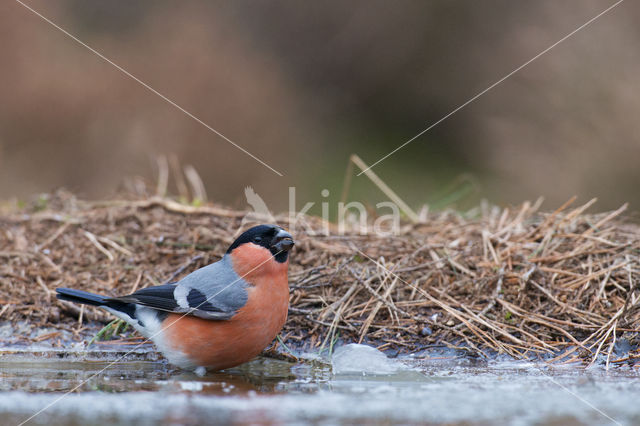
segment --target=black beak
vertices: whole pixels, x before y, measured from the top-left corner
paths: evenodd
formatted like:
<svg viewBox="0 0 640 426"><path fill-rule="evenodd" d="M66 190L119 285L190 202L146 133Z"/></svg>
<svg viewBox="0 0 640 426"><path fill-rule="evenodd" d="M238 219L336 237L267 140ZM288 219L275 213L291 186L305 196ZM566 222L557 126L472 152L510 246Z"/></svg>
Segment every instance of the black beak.
<svg viewBox="0 0 640 426"><path fill-rule="evenodd" d="M277 235L273 239L271 245L272 249L276 250L278 252L286 252L290 250L295 244L292 236L287 232L283 230L280 230Z"/></svg>

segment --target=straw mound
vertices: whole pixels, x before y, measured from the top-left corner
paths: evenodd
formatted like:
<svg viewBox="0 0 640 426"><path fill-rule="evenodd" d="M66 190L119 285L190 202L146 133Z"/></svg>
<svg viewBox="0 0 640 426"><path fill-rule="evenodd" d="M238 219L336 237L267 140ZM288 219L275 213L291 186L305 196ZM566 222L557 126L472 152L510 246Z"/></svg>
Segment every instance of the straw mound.
<svg viewBox="0 0 640 426"><path fill-rule="evenodd" d="M312 236L310 229L295 229L296 244L290 267L291 313L282 335L286 345L330 348L337 339L367 342L388 350L417 351L437 343L460 347L481 356L488 349L518 357L548 356L560 361L591 360L603 353L611 363L634 359L633 351L619 361L612 348L624 338L633 349L640 320L638 305L640 228L615 218L625 209L594 215L583 213L592 203L570 210L568 204L552 213L540 213L529 202L514 210L483 206L464 216L454 212L432 213L424 224L404 224L399 235L383 237L374 235ZM66 286L113 295L126 294L144 286L162 284L218 259L233 239L245 213L210 206L193 207L162 199L86 203L64 193L57 193L40 212L33 207L0 216L0 318L14 321L28 318L31 323L75 330L79 307L55 300L53 288ZM87 308L81 313L85 319L106 321L110 317L99 309ZM312 228L320 230L326 224L311 218Z"/></svg>

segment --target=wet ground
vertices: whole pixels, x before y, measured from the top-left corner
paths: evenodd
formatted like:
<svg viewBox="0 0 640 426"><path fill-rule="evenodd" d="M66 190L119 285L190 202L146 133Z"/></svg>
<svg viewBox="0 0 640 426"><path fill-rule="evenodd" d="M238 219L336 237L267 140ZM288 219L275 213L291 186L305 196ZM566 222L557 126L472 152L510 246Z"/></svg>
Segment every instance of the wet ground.
<svg viewBox="0 0 640 426"><path fill-rule="evenodd" d="M435 350L424 359L389 360L371 348L353 347L338 350L332 360L309 359L295 363L263 358L224 373L210 373L202 377L192 373L172 369L147 348L141 348L113 365L128 349L103 347L98 351L67 351L37 348L4 350L0 359L0 424L17 425L44 409L28 424L67 425L156 424L213 424L217 423L248 424L362 424L561 425L640 424L640 382L637 371L630 367L619 367L607 371L599 366L586 369L575 366L556 367L505 360L475 361L449 350Z"/></svg>

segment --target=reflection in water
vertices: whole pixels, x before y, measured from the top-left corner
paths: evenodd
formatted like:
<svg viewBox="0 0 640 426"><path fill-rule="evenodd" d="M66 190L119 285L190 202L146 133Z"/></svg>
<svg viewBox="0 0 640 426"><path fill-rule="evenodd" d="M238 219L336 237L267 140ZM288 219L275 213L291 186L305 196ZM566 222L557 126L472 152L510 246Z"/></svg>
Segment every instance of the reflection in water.
<svg viewBox="0 0 640 426"><path fill-rule="evenodd" d="M227 371L210 373L201 378L193 373L173 369L162 361L131 358L102 370L110 364L108 359L92 361L34 357L4 354L0 359L0 417L8 424L17 424L78 385L78 389L39 416L39 421L49 424L93 424L98 425L139 423L160 424L200 424L208 422L243 424L334 423L375 423L394 424L421 423L550 425L555 424L606 424L611 422L606 415L624 424L640 424L640 411L636 403L640 388L635 370L630 368L606 372L599 368L587 370L574 368L552 369L544 365L491 361L479 364L451 354L404 362L410 366L381 372L371 371L372 362L362 352L361 371L357 370L358 363L349 363L351 370L333 375L330 364L320 361L289 362L263 358Z"/></svg>
<svg viewBox="0 0 640 426"><path fill-rule="evenodd" d="M265 394L264 393L284 392L282 383L296 380L300 374L318 381L320 375L328 376L329 370L327 365L319 364L315 366L304 364L297 365L274 359L260 358L239 367L221 372L211 372L201 377L192 372L175 369L161 361L135 361L119 362L111 365L109 360L88 362L58 361L54 359L41 360L36 358L4 355L0 362L0 391L19 390L29 392L67 392L79 385L78 392L98 391L112 393L138 391L157 391L161 390L190 392L195 391L206 394L219 395L245 395L249 392Z"/></svg>

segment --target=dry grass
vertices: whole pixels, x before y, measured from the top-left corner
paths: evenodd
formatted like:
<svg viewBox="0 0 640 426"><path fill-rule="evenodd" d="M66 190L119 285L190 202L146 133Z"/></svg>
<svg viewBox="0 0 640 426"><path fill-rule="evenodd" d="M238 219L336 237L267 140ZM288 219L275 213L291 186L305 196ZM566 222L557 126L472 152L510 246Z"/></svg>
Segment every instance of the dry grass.
<svg viewBox="0 0 640 426"><path fill-rule="evenodd" d="M308 231L298 229L290 271L291 299L290 317L282 336L286 345L328 348L338 339L367 342L386 350L417 351L435 343L461 347L480 356L490 350L518 357L544 356L558 362L593 361L601 354L609 362L633 362L636 351L618 360L613 352L615 342L623 337L635 346L639 323L640 228L619 218L625 207L613 212L593 215L583 213L593 202L576 208L570 202L550 214L538 212L538 205L526 203L514 210L483 206L464 216L452 211L430 214L424 223L404 224L399 235L384 238L373 235L310 236ZM78 318L107 321L109 315L92 308L81 309L55 299L52 289L61 285L109 294L124 294L145 286L168 282L217 259L230 243L245 213L211 206L192 207L161 198L86 203L62 191L51 197L46 204L0 215L0 321L28 319L36 326L54 325L82 334ZM310 219L315 229L323 228L319 219Z"/></svg>

